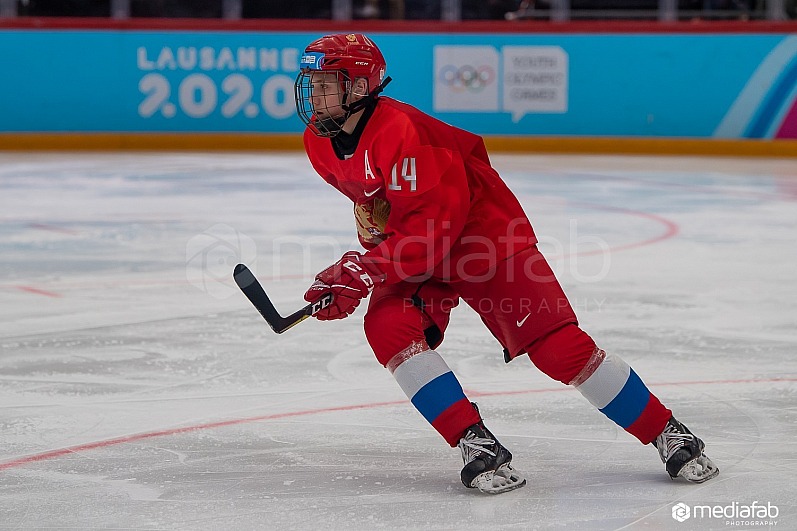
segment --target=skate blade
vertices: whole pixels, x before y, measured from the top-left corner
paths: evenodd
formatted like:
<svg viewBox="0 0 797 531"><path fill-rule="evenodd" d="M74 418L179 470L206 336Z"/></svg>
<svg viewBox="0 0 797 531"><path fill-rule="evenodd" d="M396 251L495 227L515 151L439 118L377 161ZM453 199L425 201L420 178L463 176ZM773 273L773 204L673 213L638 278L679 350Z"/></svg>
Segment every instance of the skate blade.
<svg viewBox="0 0 797 531"><path fill-rule="evenodd" d="M520 488L526 484L526 479L517 471L508 465L503 465L496 471L491 471L485 472L476 477L474 481L474 486L481 492L488 494L499 494Z"/></svg>
<svg viewBox="0 0 797 531"><path fill-rule="evenodd" d="M715 477L719 474L719 469L704 453L700 456L686 463L683 468L679 471L678 476L682 477L688 481L695 483L701 483L709 480Z"/></svg>

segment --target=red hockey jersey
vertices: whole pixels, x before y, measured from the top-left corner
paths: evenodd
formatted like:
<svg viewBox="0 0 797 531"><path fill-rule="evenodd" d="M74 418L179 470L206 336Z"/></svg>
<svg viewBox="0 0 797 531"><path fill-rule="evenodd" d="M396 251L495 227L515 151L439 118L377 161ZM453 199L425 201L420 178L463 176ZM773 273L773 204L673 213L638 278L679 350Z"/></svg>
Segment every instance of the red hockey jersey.
<svg viewBox="0 0 797 531"><path fill-rule="evenodd" d="M367 250L363 258L373 264L385 275L385 283L432 278L445 282L477 278L490 272L498 262L537 243L533 230L518 200L491 166L485 146L481 137L440 121L407 104L385 97L380 97L375 110L365 127L354 154L345 160L337 158L329 138L316 137L308 128L304 135L305 148L311 163L321 177L353 201L360 241Z"/></svg>

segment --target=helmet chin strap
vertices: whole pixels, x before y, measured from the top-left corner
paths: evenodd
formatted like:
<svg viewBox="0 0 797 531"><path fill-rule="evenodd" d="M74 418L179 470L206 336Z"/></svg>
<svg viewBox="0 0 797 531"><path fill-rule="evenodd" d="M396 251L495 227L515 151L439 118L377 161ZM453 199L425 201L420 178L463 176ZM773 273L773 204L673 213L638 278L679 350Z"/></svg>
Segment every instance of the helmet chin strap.
<svg viewBox="0 0 797 531"><path fill-rule="evenodd" d="M325 133L321 136L334 136L341 131L347 119L353 114L363 109L376 100L378 96L392 79L387 76L384 81L375 89L369 94L361 99L356 101L349 105L345 104L340 105L346 114L342 117L338 118L331 117L319 120L315 125L316 129Z"/></svg>
<svg viewBox="0 0 797 531"><path fill-rule="evenodd" d="M326 134L323 136L333 136L342 130L343 124L346 122L341 122L333 118L319 119L315 125L316 129Z"/></svg>
<svg viewBox="0 0 797 531"><path fill-rule="evenodd" d="M384 79L384 81L369 94L361 99L354 102L349 105L346 104L342 105L343 110L347 113L348 116L355 113L371 104L392 80L389 76Z"/></svg>

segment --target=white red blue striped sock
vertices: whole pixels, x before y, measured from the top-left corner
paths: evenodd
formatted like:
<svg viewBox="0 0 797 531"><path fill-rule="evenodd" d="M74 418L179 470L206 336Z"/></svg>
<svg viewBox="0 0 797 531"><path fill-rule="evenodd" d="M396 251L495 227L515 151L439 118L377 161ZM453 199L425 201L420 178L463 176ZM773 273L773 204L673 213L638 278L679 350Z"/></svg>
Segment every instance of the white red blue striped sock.
<svg viewBox="0 0 797 531"><path fill-rule="evenodd" d="M436 352L421 344L416 344L394 357L387 366L402 389L415 407L421 414L452 446L456 445L465 429L480 420L478 415L466 397L458 380L441 356Z"/></svg>
<svg viewBox="0 0 797 531"><path fill-rule="evenodd" d="M652 394L632 368L617 355L596 348L591 358L580 373L570 384L580 391L585 398L611 420L640 439L648 439L650 430L657 432L663 418L665 423L669 413Z"/></svg>

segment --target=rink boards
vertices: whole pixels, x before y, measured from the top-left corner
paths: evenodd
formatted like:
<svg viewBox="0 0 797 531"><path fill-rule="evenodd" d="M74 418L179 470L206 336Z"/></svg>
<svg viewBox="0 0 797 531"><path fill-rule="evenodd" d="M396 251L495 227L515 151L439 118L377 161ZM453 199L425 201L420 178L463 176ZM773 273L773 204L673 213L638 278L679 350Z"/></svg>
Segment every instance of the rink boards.
<svg viewBox="0 0 797 531"><path fill-rule="evenodd" d="M369 32L388 60L388 73L393 79L385 94L411 103L442 120L488 137L494 149L528 151L607 151L735 153L742 151L772 155L797 153L797 36L792 32L756 33L608 33L386 32ZM0 28L0 64L5 82L0 85L0 148L179 149L299 149L302 124L294 115L293 84L303 47L324 31L254 31L250 25L232 31L219 24L216 29L76 28Z"/></svg>

